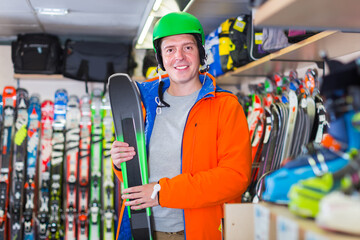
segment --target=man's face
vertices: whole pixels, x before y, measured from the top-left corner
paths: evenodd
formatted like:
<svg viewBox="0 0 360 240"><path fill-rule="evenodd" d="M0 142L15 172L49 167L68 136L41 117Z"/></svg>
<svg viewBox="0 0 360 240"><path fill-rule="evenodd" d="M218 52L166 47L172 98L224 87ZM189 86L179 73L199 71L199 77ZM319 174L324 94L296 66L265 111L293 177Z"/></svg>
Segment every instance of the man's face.
<svg viewBox="0 0 360 240"><path fill-rule="evenodd" d="M165 69L169 75L171 80L176 83L186 83L190 81L194 80L198 81L198 73L200 64L199 53L196 41L194 36L190 34L180 34L166 37L162 39L161 44L161 52L163 60L163 64Z"/></svg>

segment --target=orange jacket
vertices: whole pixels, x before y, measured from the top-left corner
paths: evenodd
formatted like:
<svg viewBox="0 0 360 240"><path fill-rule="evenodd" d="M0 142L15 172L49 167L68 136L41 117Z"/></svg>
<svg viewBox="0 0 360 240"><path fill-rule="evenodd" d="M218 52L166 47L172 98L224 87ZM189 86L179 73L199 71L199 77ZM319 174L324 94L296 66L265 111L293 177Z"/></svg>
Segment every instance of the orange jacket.
<svg viewBox="0 0 360 240"><path fill-rule="evenodd" d="M214 78L208 74L200 92L199 97L189 113L183 134L182 153L182 173L174 178L163 178L159 181L161 188L159 195L159 203L163 207L184 209L184 215L186 239L190 240L213 239L221 240L221 233L219 229L223 215L223 203L241 202L241 195L246 190L250 180L251 168L251 148L246 117L240 104L235 96L216 87ZM143 103L146 110L145 128L147 143L150 137L155 116L156 104L151 102L151 98L157 95L158 80L153 82L139 84L139 88L142 94ZM164 89L169 86L169 79L165 77ZM202 75L199 80L203 80Z"/></svg>

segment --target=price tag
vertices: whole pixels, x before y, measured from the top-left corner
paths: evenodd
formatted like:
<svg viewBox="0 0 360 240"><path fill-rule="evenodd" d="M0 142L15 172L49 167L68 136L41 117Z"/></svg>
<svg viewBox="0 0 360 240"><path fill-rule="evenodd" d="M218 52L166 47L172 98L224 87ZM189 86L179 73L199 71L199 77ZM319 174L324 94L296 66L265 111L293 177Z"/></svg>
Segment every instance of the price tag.
<svg viewBox="0 0 360 240"><path fill-rule="evenodd" d="M267 240L269 239L270 229L270 210L263 206L256 204L254 207L254 228L255 240Z"/></svg>
<svg viewBox="0 0 360 240"><path fill-rule="evenodd" d="M322 236L319 235L315 233L308 231L305 232L305 236L304 240L329 240L329 238Z"/></svg>
<svg viewBox="0 0 360 240"><path fill-rule="evenodd" d="M255 44L258 45L262 44L263 40L263 34L261 33L255 33Z"/></svg>
<svg viewBox="0 0 360 240"><path fill-rule="evenodd" d="M278 216L277 219L276 226L277 240L298 240L299 238L298 226L296 222L295 222L290 219L286 218L282 216Z"/></svg>

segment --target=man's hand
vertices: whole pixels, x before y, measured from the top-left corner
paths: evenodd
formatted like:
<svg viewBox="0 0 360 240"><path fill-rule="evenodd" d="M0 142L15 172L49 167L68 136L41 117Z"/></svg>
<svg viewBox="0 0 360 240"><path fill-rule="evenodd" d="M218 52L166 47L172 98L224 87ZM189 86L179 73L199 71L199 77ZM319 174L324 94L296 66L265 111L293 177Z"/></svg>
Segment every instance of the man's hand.
<svg viewBox="0 0 360 240"><path fill-rule="evenodd" d="M122 199L126 200L126 199L130 200L125 202L125 206L130 206L132 210L137 210L155 206L159 205L158 200L158 196L156 195L155 199L151 199L151 196L154 189L154 186L158 183L152 183L144 185L128 188L123 190L123 192Z"/></svg>
<svg viewBox="0 0 360 240"><path fill-rule="evenodd" d="M135 152L134 147L130 147L128 143L118 141L114 141L111 148L110 152L113 163L116 167L120 169L121 167L121 163L127 161L131 160L135 154Z"/></svg>

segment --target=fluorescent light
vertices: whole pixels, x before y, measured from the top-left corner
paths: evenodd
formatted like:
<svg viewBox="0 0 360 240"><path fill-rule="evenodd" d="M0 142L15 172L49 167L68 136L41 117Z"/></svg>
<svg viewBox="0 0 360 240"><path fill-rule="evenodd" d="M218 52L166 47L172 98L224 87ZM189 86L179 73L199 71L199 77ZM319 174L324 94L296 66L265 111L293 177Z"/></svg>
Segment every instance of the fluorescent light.
<svg viewBox="0 0 360 240"><path fill-rule="evenodd" d="M150 27L153 21L154 17L155 16L149 15L143 28L138 40L138 43L139 45L143 43Z"/></svg>
<svg viewBox="0 0 360 240"><path fill-rule="evenodd" d="M52 8L37 8L37 10L38 14L45 15L65 15L69 13L68 9Z"/></svg>
<svg viewBox="0 0 360 240"><path fill-rule="evenodd" d="M191 5L193 4L194 0L190 0L186 6L183 10L183 12L187 12Z"/></svg>
<svg viewBox="0 0 360 240"><path fill-rule="evenodd" d="M157 9L159 9L162 2L162 0L156 0L153 6L153 11L155 11L155 12L159 10Z"/></svg>

